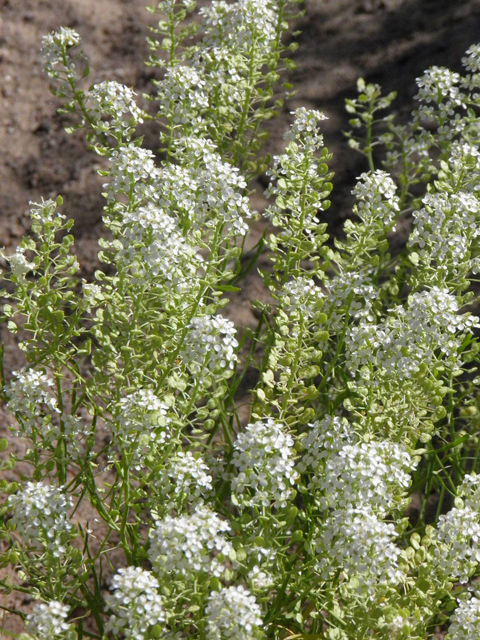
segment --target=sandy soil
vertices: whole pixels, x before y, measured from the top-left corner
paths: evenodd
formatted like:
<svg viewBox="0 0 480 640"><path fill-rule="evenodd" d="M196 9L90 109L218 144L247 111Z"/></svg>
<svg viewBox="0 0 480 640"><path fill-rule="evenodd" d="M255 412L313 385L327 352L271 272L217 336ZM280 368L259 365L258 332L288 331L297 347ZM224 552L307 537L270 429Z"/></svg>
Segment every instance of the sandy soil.
<svg viewBox="0 0 480 640"><path fill-rule="evenodd" d="M63 194L65 202L64 211L76 221L74 232L80 261L86 274L91 273L96 266L97 240L102 231L101 220L102 209L101 180L97 175L98 157L85 150L82 133L69 136L63 130L65 119L55 113L58 102L48 91L48 82L42 71L39 50L42 35L62 25L75 28L81 35L92 72L91 82L113 79L136 88L137 92L148 91L153 72L143 64L147 54L145 39L154 18L145 12L143 0L0 0L0 245L13 248L28 225L28 202ZM348 151L340 131L348 126L343 108L344 98L355 94L355 82L358 76L382 84L387 91L398 89L400 96L397 102L405 113L412 109L416 77L428 66L439 63L458 70L463 52L472 43L480 39L480 0L306 0L307 15L301 20L300 48L295 57L299 67L292 79L299 94L289 103L272 128L272 137L267 146L272 153L281 149L283 132L289 121L289 111L300 105L324 110L330 118L325 125L326 143L334 153L333 168L336 173L333 205L327 214L334 233L349 214L351 185L356 175L364 169L361 159ZM251 317L247 299L258 290L259 284L254 275L247 282L248 290L229 315L241 325L249 323ZM7 349L7 369L18 365L15 347L2 330ZM156 149L155 133L146 128L146 146ZM11 617L3 625L0 615L0 625L13 632L19 629ZM8 429L0 412L0 437Z"/></svg>

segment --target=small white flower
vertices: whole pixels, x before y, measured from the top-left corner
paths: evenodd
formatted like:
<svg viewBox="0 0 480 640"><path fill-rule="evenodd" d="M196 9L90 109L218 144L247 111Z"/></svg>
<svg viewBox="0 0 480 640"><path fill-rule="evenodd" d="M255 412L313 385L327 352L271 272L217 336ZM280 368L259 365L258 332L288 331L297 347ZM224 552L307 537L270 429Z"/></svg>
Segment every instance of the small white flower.
<svg viewBox="0 0 480 640"><path fill-rule="evenodd" d="M175 7L182 3L188 12L190 12L194 10L196 4L196 0L158 0L156 4L156 9L161 12L168 14L175 9Z"/></svg>
<svg viewBox="0 0 480 640"><path fill-rule="evenodd" d="M274 578L270 573L263 570L256 564L249 573L248 576L248 580L253 590L265 590L272 586L274 582Z"/></svg>
<svg viewBox="0 0 480 640"><path fill-rule="evenodd" d="M41 202L37 203L31 201L29 202L30 208L30 215L32 220L40 222L43 227L59 221L59 220L63 220L67 217L59 211L57 202L51 199L44 201L43 198Z"/></svg>

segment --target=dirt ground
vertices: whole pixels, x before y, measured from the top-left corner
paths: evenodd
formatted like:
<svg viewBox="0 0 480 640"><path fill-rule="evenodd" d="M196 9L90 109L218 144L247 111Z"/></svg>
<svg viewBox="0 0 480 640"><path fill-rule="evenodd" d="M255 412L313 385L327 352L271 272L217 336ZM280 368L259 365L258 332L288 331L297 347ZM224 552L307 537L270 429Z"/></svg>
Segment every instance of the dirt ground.
<svg viewBox="0 0 480 640"><path fill-rule="evenodd" d="M149 90L154 71L143 64L147 54L145 39L155 18L146 13L143 0L0 0L0 246L12 250L28 226L28 202L61 194L65 201L64 211L76 221L74 231L79 259L85 274L91 274L96 265L97 241L102 232L102 180L96 173L98 157L85 149L82 133L69 136L64 131L64 119L55 113L59 101L48 92L48 81L43 73L39 50L42 35L62 25L73 27L81 34L84 48L90 62L92 83L112 78L135 88L139 94ZM281 150L283 133L289 122L289 111L301 105L322 110L330 117L324 127L327 146L334 152L335 189L328 218L334 232L348 215L351 204L350 192L354 178L365 168L361 159L349 151L340 131L348 126L343 106L345 97L354 95L357 76L379 83L388 91L395 89L400 92L395 105L406 113L412 109L416 78L428 66L437 64L459 69L461 56L467 47L480 39L480 0L306 0L306 14L299 26L302 32L296 57L300 69L290 78L298 91L272 127L272 137L268 145L270 152ZM254 296L259 283L253 277L248 280L248 290L229 315L240 324L248 323L248 298ZM15 347L1 331L7 347L7 369L18 365ZM146 145L154 150L158 144L153 131L146 129ZM0 625L14 632L18 629L11 618L4 626L0 614ZM0 415L0 437L7 430Z"/></svg>

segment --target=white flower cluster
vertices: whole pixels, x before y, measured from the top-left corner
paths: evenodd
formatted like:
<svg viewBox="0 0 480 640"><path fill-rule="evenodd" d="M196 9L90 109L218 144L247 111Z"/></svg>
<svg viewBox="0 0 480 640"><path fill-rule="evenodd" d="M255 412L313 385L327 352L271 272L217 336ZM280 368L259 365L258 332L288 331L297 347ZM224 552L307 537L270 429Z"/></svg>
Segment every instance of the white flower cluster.
<svg viewBox="0 0 480 640"><path fill-rule="evenodd" d="M473 596L466 600L462 600L458 602L458 607L452 615L450 619L451 623L448 630L447 640L477 640L480 636L480 598Z"/></svg>
<svg viewBox="0 0 480 640"><path fill-rule="evenodd" d="M157 100L159 104L159 114L168 118L169 125L177 127L183 125L187 125L198 134L203 129L202 122L202 115L209 105L209 98L205 80L201 71L187 66L179 65L167 68L162 80L157 83Z"/></svg>
<svg viewBox="0 0 480 640"><path fill-rule="evenodd" d="M142 112L137 105L134 98L135 94L133 90L115 81L105 81L93 86L88 95L87 105L91 116L95 119L99 128L103 131L122 135L131 127L143 122ZM130 114L129 118L125 118L126 114Z"/></svg>
<svg viewBox="0 0 480 640"><path fill-rule="evenodd" d="M439 518L433 539L434 546L433 551L433 565L441 574L458 580L462 583L466 583L474 571L480 561L480 516L478 510L467 507L460 508L454 507L446 514L442 514Z"/></svg>
<svg viewBox="0 0 480 640"><path fill-rule="evenodd" d="M28 435L33 430L40 432L46 443L57 440L62 434L61 426L63 426L63 435L74 442L83 437L89 435L91 429L81 417L69 414L64 414L60 417L61 412L56 397L49 391L54 385L54 381L44 372L32 369L25 371L13 371L15 378L6 388L6 393L8 398L7 407L12 413L16 413L22 421L12 428L16 435Z"/></svg>
<svg viewBox="0 0 480 640"><path fill-rule="evenodd" d="M30 210L30 216L32 220L40 222L42 227L51 225L56 223L58 225L60 221L66 219L66 215L62 214L58 209L58 203L54 200L50 199L46 201L42 199L39 203L29 202Z"/></svg>
<svg viewBox="0 0 480 640"><path fill-rule="evenodd" d="M42 55L45 60L45 71L51 77L58 77L58 67L62 67L70 73L74 71L74 64L71 60L67 59L65 65L64 54L67 48L75 46L80 43L80 37L78 33L72 29L67 27L61 27L58 32L53 31L42 38Z"/></svg>
<svg viewBox="0 0 480 640"><path fill-rule="evenodd" d="M467 50L465 55L462 59L462 63L466 70L471 72L476 73L480 71L480 44L473 44Z"/></svg>
<svg viewBox="0 0 480 640"><path fill-rule="evenodd" d="M238 62L238 56L232 55L232 51L228 44L220 43L200 50L194 57L193 64L196 69L208 79L207 88L211 101L213 97L218 100L224 109L234 110L236 105L242 104L245 98L246 84L242 76L242 66ZM208 123L205 119L201 128L197 125L197 131L203 130Z"/></svg>
<svg viewBox="0 0 480 640"><path fill-rule="evenodd" d="M217 132L221 126L227 135L240 122L243 105L252 88L252 82L262 71L276 42L278 25L278 8L273 0L239 0L233 3L216 0L199 9L204 35L198 46L192 49L186 65L185 57L182 63L176 63L167 68L163 79L157 82L157 98L159 105L159 114L165 117L166 132L162 134L163 140L169 144L179 135L195 135L204 137L212 126ZM193 8L194 0L185 0L187 12ZM165 8L170 15L175 5L168 2Z"/></svg>
<svg viewBox="0 0 480 640"><path fill-rule="evenodd" d="M229 47L232 51L246 51L260 40L266 49L273 43L276 33L277 11L273 0L239 0L231 5L224 0L214 0L205 7L202 7L199 12L206 28L206 42L211 46L220 43L227 42Z"/></svg>
<svg viewBox="0 0 480 640"><path fill-rule="evenodd" d="M267 47L275 40L277 18L276 3L271 0L238 0L230 16L230 29L229 34L233 41L235 47L247 48L251 47L253 42L261 39L263 46Z"/></svg>
<svg viewBox="0 0 480 640"><path fill-rule="evenodd" d="M399 318L403 319L408 328L408 333L405 344L414 343L424 352L417 357L428 359L428 351L438 348L446 357L456 353L461 340L457 334L470 331L478 326L479 318L467 313L462 315L458 314L459 310L458 301L455 296L444 289L433 286L431 290L413 294L409 299L407 309L396 308Z"/></svg>
<svg viewBox="0 0 480 640"><path fill-rule="evenodd" d="M33 429L38 429L46 440L50 441L59 437L60 431L57 424L52 423L52 415L59 414L57 400L50 390L54 385L53 380L46 374L39 370L29 369L25 371L13 371L14 380L7 386L6 393L8 399L7 408L13 413L17 414L22 422L12 429L16 435L28 434Z"/></svg>
<svg viewBox="0 0 480 640"><path fill-rule="evenodd" d="M274 578L270 572L264 571L260 566L256 565L252 567L252 568L247 577L249 583L254 591L260 591L268 589L272 586L274 582Z"/></svg>
<svg viewBox="0 0 480 640"><path fill-rule="evenodd" d="M104 295L101 286L97 284L93 283L88 283L84 280L82 284L83 297L86 310L91 313L93 308L95 308L101 304L104 299Z"/></svg>
<svg viewBox="0 0 480 640"><path fill-rule="evenodd" d="M408 242L408 246L415 247L422 261L429 265L434 261L436 270L443 274L448 273L465 264L468 260L472 241L480 236L479 220L480 206L479 200L471 193L460 192L456 194L436 193L426 195L423 199L424 206L421 210L414 212L414 227Z"/></svg>
<svg viewBox="0 0 480 640"><path fill-rule="evenodd" d="M53 411L57 410L57 400L49 393L48 389L54 385L53 380L48 377L48 375L38 370L30 369L24 372L22 371L13 371L14 379L7 388L7 395L9 399L7 405L10 411L19 413L27 419L33 419L40 415L40 405L44 405Z"/></svg>
<svg viewBox="0 0 480 640"><path fill-rule="evenodd" d="M195 456L189 451L179 451L168 464L153 481L155 486L161 491L162 501L167 508L174 508L179 502L185 502L194 505L201 503L213 490L212 479L209 468L201 456Z"/></svg>
<svg viewBox="0 0 480 640"><path fill-rule="evenodd" d="M160 400L151 389L143 388L128 395L120 400L118 415L115 422L115 433L121 437L123 442L137 445L137 453L141 456L141 449L149 450L153 447L164 444L170 437L167 414L169 408L166 403Z"/></svg>
<svg viewBox="0 0 480 640"><path fill-rule="evenodd" d="M451 144L448 162L456 177L460 182L467 177L469 182L473 184L473 193L480 189L478 185L478 177L480 173L480 151L478 147L461 141L455 141Z"/></svg>
<svg viewBox="0 0 480 640"><path fill-rule="evenodd" d="M389 639L392 640L397 639L401 640L405 640L408 638L413 637L413 628L417 621L410 618L406 615L407 611L402 609L402 612L397 614L389 624L389 632L390 634Z"/></svg>
<svg viewBox="0 0 480 640"><path fill-rule="evenodd" d="M441 515L433 535L433 543L434 565L440 573L458 579L461 583L466 583L480 561L480 509L479 505L480 493L480 476L476 474L467 474L457 489L457 495L461 498L461 502L446 514Z"/></svg>
<svg viewBox="0 0 480 640"><path fill-rule="evenodd" d="M156 7L158 11L163 13L168 14L174 10L176 6L182 4L189 13L195 9L196 0L157 0Z"/></svg>
<svg viewBox="0 0 480 640"><path fill-rule="evenodd" d="M78 415L67 414L62 417L65 438L66 436L74 446L78 447L82 439L89 436L92 430L87 420Z"/></svg>
<svg viewBox="0 0 480 640"><path fill-rule="evenodd" d="M480 475L473 473L465 475L461 483L457 488L457 495L462 498L463 502L467 508L476 509L480 511Z"/></svg>
<svg viewBox="0 0 480 640"><path fill-rule="evenodd" d="M328 317L328 325L330 330L335 332L344 330L345 324L345 319L346 313L353 320L358 320L364 318L371 322L375 318L372 307L374 302L378 296L378 290L373 285L367 274L346 271L336 276L327 284L327 293L324 305L324 310Z"/></svg>
<svg viewBox="0 0 480 640"><path fill-rule="evenodd" d="M330 456L319 476L314 476L312 482L323 494L321 501L323 508L343 509L350 506L367 505L376 514L383 517L388 513L402 506L402 499L405 491L411 484L410 472L417 466L403 445L388 441L376 442L372 441L343 446L338 452Z"/></svg>
<svg viewBox="0 0 480 640"><path fill-rule="evenodd" d="M446 101L447 105L461 105L463 98L459 88L461 78L460 74L453 72L446 67L432 66L420 77L416 80L419 90L415 98L428 103Z"/></svg>
<svg viewBox="0 0 480 640"><path fill-rule="evenodd" d="M149 205L126 211L123 215L122 222L123 228L118 237L122 247L118 254L118 260L127 266L134 275L140 280L144 280L149 277L163 276L168 283L179 293L194 289L198 270L202 259L196 248L190 245L179 229L177 221L163 210L149 203Z"/></svg>
<svg viewBox="0 0 480 640"><path fill-rule="evenodd" d="M146 640L151 637L149 633L154 625L165 623L165 615L162 598L158 591L159 583L152 573L137 567L121 568L113 578L111 586L113 593L106 596L106 602L112 614L104 629L108 632L112 631L115 635L122 634L126 638L134 640Z"/></svg>
<svg viewBox="0 0 480 640"><path fill-rule="evenodd" d="M231 586L218 592L214 591L210 595L206 610L208 640L253 640L256 636L255 632L262 626L262 611L255 598L247 589L241 586Z"/></svg>
<svg viewBox="0 0 480 640"><path fill-rule="evenodd" d="M0 257L4 258L8 263L11 270L11 274L16 280L20 284L24 283L26 280L25 276L30 272L35 272L37 268L35 264L27 259L25 255L26 248L18 246L13 254L7 255L0 248Z"/></svg>
<svg viewBox="0 0 480 640"><path fill-rule="evenodd" d="M104 185L107 190L107 196L110 202L114 201L117 194L122 193L133 195L138 202L148 199L149 194L155 193L155 189L151 184L158 179L158 170L155 164L153 152L138 146L136 144L130 143L114 150L110 158L110 165L109 175L111 182Z"/></svg>
<svg viewBox="0 0 480 640"><path fill-rule="evenodd" d="M246 541L245 548L247 556L245 563L251 567L246 577L249 585L255 591L260 591L270 589L274 583L278 570L278 566L276 562L277 555L277 551L271 548L263 546L264 543L257 540L253 534L252 537Z"/></svg>
<svg viewBox="0 0 480 640"><path fill-rule="evenodd" d="M311 477L307 481L309 490L318 495L320 507L326 511L327 516L316 537L315 544L316 552L320 555L317 566L320 573L326 578L333 572L341 570L349 577L356 575L360 584L372 592L383 583L394 584L402 577L398 562L400 551L393 541L397 536L394 525L383 522L382 518L396 508L401 508L405 491L411 482L409 473L415 468L416 462L402 445L387 441L360 441L355 431L346 420L339 417L328 416L323 420L309 425L309 430L301 442L302 458L297 468Z"/></svg>
<svg viewBox="0 0 480 640"><path fill-rule="evenodd" d="M480 68L480 44L473 44L466 52L465 57L462 58L462 63L466 70L468 72L464 78L462 84L464 88L472 90L478 90L480 87L480 78L479 74Z"/></svg>
<svg viewBox="0 0 480 640"><path fill-rule="evenodd" d="M286 230L281 240L286 241L288 234L292 233L290 226L295 221L286 219L284 212L286 203L279 204L279 200L288 197L288 208L298 216L298 212L302 212L301 224L307 235L312 233L319 223L317 216L318 211L323 209L322 196L320 191L307 186L318 177L320 162L313 154L323 146L323 136L319 133L318 123L326 118L322 113L315 111L309 111L301 108L294 112L295 118L290 130L285 134L285 138L290 141L284 154L274 156L272 166L266 172L270 179L270 183L265 192L266 197L276 200L276 204L268 207L264 213L265 217L272 218L275 226L285 226ZM309 194L304 194L306 183ZM308 199L308 210L304 205Z"/></svg>
<svg viewBox="0 0 480 640"><path fill-rule="evenodd" d="M224 535L231 530L229 524L204 505L197 505L193 513L179 516L166 516L163 520L156 522L156 528L150 530L150 545L148 554L156 575L175 574L191 577L200 572L218 577L222 576L225 570L224 561L231 553L233 548L231 543Z"/></svg>
<svg viewBox="0 0 480 640"><path fill-rule="evenodd" d="M385 321L379 324L364 322L349 329L346 338L347 353L346 358L348 368L355 374L359 369L365 379L372 379L368 367L376 367L376 375L394 375L401 379L409 378L418 368L422 362L432 363L437 350L447 357L455 355L461 342L461 332L470 331L478 325L478 318L469 314L459 315L458 300L446 289L434 287L429 291L418 292L410 296L406 308L400 305L391 310Z"/></svg>
<svg viewBox="0 0 480 640"><path fill-rule="evenodd" d="M400 550L394 542L397 535L393 524L383 522L366 506L350 507L334 512L329 517L316 541L316 551L319 556L318 570L325 579L340 568L348 577L356 576L361 584L371 592L377 593L382 584L395 586L401 579L402 573L398 565Z"/></svg>
<svg viewBox="0 0 480 640"><path fill-rule="evenodd" d="M228 24L230 13L233 9L233 5L225 1L227 0L213 0L209 4L199 9L199 16L201 14L204 25L211 28L211 36L213 33L213 27L217 28L218 32L223 32L228 28Z"/></svg>
<svg viewBox="0 0 480 640"><path fill-rule="evenodd" d="M236 468L237 472L231 481L232 491L244 504L259 506L269 506L273 503L274 507L285 507L294 494L293 486L296 481L298 474L295 469L294 452L294 441L292 436L284 431L284 427L270 418L246 425L245 431L240 432L234 444L232 463Z"/></svg>
<svg viewBox="0 0 480 640"><path fill-rule="evenodd" d="M461 115L454 109L466 110L466 96L461 90L463 84L462 75L444 67L433 66L416 80L419 90L415 98L421 102L418 111L414 112L414 119L419 120L429 120L438 125L436 135L441 139L451 140L455 134L462 132L465 126L465 122Z"/></svg>
<svg viewBox="0 0 480 640"><path fill-rule="evenodd" d="M317 150L323 146L323 136L319 130L319 123L328 119L324 113L316 110L308 110L303 106L290 113L294 116L294 121L291 126L289 131L286 132L284 138L289 141L297 142L306 149L313 151Z"/></svg>
<svg viewBox="0 0 480 640"><path fill-rule="evenodd" d="M351 193L357 198L356 212L365 224L370 228L378 221L382 227L388 230L394 230L394 223L400 210L399 203L399 199L396 193L397 187L388 173L381 170L361 174L357 180L357 184Z"/></svg>
<svg viewBox="0 0 480 640"><path fill-rule="evenodd" d="M229 231L237 235L245 235L249 229L244 219L251 218L253 214L246 194L247 184L237 167L223 161L213 142L202 138L188 137L178 141L176 145L181 160L184 166L180 168L172 164L166 165L161 174L164 192L172 201L185 210L185 214L195 227L204 233L205 226L216 228L219 222L224 222L224 232Z"/></svg>
<svg viewBox="0 0 480 640"><path fill-rule="evenodd" d="M304 318L311 318L321 307L321 302L324 296L322 290L311 278L303 277L298 277L291 280L285 284L281 293L281 297L284 307L291 312L300 312Z"/></svg>
<svg viewBox="0 0 480 640"><path fill-rule="evenodd" d="M68 518L68 512L73 506L72 499L65 494L65 488L46 485L41 482L36 483L28 482L23 490L14 495L9 496L7 505L12 514L12 523L15 524L17 533L26 545L36 546L40 544L48 549L55 557L60 557L66 550L65 544L68 540L68 535L73 531L73 526Z"/></svg>
<svg viewBox="0 0 480 640"><path fill-rule="evenodd" d="M26 628L28 633L34 636L35 640L52 640L55 638L63 637L64 633L69 630L69 625L66 621L71 608L57 601L53 600L47 603L34 603L33 611L26 616Z"/></svg>
<svg viewBox="0 0 480 640"><path fill-rule="evenodd" d="M133 202L126 219L134 228L129 232L135 235L135 221L144 219L143 226L147 226L152 217L157 219L159 224L173 225L168 216L177 222L205 234L205 228L217 229L221 224L223 233L228 232L237 235L245 235L249 228L244 219L253 216L246 193L246 181L237 168L222 160L214 144L208 140L191 137L178 140L175 146L179 163L168 162L161 168L156 168L152 152L132 144L116 149L111 156L110 183L105 185L110 202L114 201L116 193L125 193ZM172 244L181 242L175 227ZM139 212L136 207L142 204L150 204ZM165 245L165 233L159 240Z"/></svg>
<svg viewBox="0 0 480 640"><path fill-rule="evenodd" d="M308 425L309 429L306 435L301 441L302 457L297 466L300 472L304 473L308 470L316 471L332 453L338 453L344 446L353 444L358 440L358 436L346 419L336 416L327 416L321 421L316 421Z"/></svg>
<svg viewBox="0 0 480 640"><path fill-rule="evenodd" d="M233 3L218 0L210 3L198 11L202 21L203 40L189 58L189 64L175 64L166 69L163 79L156 83L158 87L157 97L160 115L165 116L167 133L163 138L170 143L177 133L204 136L215 117L220 117L231 128L231 122L238 122L241 112L238 106L244 103L246 92L251 90L252 79L247 70L251 64L254 78L265 63L276 42L278 18L278 8L273 0L239 0ZM193 0L185 0L187 11L192 10ZM168 5L168 14L173 10L173 6Z"/></svg>
<svg viewBox="0 0 480 640"><path fill-rule="evenodd" d="M235 339L236 331L233 322L220 315L212 316L208 315L196 317L192 320L180 356L192 374L197 375L199 384L203 384L206 378L212 374L233 370L235 363L239 360L236 351L239 342Z"/></svg>

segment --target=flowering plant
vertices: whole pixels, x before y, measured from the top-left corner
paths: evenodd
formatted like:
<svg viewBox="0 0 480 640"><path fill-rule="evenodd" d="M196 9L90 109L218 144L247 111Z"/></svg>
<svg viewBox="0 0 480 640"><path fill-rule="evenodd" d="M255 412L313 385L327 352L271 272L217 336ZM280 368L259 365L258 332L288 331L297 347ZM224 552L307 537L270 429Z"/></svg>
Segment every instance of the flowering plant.
<svg viewBox="0 0 480 640"><path fill-rule="evenodd" d="M31 205L31 230L12 254L4 253L3 322L16 337L26 365L13 372L1 370L1 397L11 417L11 438L0 439L3 472L16 473L16 481L1 480L0 538L3 593L27 593L35 602L29 611L6 608L26 622L22 640L93 639L305 640L424 639L443 627L450 639L478 640L480 609L475 579L480 575L480 474L478 362L476 273L480 270L480 173L479 128L480 46L471 46L464 59L465 75L434 66L417 80L419 106L408 122L399 124L393 114L378 116L395 98L360 79L358 97L347 101L349 146L365 155L367 165L353 189L353 218L345 223L343 238L330 242L321 215L330 205L333 178L321 130L324 113L300 108L294 112L283 153L272 158L262 154L263 123L274 116L282 101L274 99L282 69L292 67L284 37L297 13L294 0L214 0L193 19L194 0L162 0L149 10L161 16L149 42L149 64L163 69L147 109L139 107L136 92L113 81L85 86L88 74L77 33L68 27L44 37L45 67L57 94L92 148L105 159L105 235L100 242L100 268L89 283L82 278L61 197ZM252 301L259 324L239 330L229 316L246 276L255 265L265 242L248 249L249 221L259 216L250 207L251 180L263 172L269 179L264 217L272 231L265 240L270 267L260 271L267 296ZM159 123L159 156L144 147L136 129L146 119ZM412 230L403 247L391 242L400 220ZM12 440L24 442L23 454L8 453Z"/></svg>

